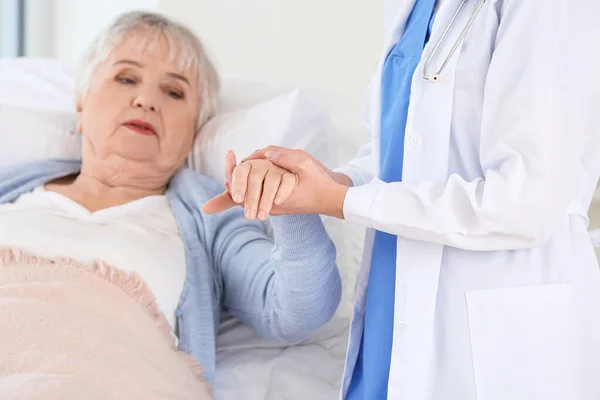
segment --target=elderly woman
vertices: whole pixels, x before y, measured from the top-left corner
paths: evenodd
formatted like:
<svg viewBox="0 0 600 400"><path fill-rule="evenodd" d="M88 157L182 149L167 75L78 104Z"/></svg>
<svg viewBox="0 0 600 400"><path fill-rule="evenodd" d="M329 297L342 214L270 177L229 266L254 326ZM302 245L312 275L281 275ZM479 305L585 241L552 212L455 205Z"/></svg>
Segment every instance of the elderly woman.
<svg viewBox="0 0 600 400"><path fill-rule="evenodd" d="M19 363L0 365L0 376L35 374L36 384L59 396L56 381L46 382L51 373L80 377L61 394L83 392L86 399L103 398L96 382L83 382L87 376L81 370L56 372L57 364L66 363L77 369L77 345L104 361L103 366L85 367L104 380L130 374L104 391L118 398L200 398L188 386L184 394L177 391L183 380L156 360L172 359L152 342L137 353L130 349L146 339L156 325L176 337L179 351L192 356L187 363L203 370L206 381L211 382L215 368L215 338L222 310L246 323L264 337L291 343L303 340L331 318L339 302L341 287L334 247L317 215L273 217L274 241L269 237L258 220L248 221L240 207L218 215L206 215L200 210L206 201L224 190L215 182L183 167L199 127L215 113L218 78L198 39L185 28L159 15L135 12L121 16L93 43L78 82L77 113L78 130L83 135L82 162L48 161L30 165L22 165L0 172L0 204L1 288L21 286L19 294L8 294L15 299L37 286L54 285L44 293L31 296L58 303L68 297L72 301L59 303L71 316L62 316L54 309L0 309L3 328L28 338L5 343L3 348L19 356ZM252 163L254 176L265 180L265 186L279 187L279 182L288 182L288 193L296 182L287 172L262 159ZM139 301L141 289L149 289L142 303L146 310L155 307L152 326L130 308L132 301L108 299L108 293ZM71 348L52 353L62 361L50 362L40 355L32 357L33 340L48 345L41 352L65 345ZM103 355L118 341L127 341L127 358ZM130 385L136 376L131 368L141 368L138 392L123 392L123 381ZM80 278L91 280L84 298L72 293ZM92 319L89 314L104 320L91 332L76 318ZM85 271L85 277L73 278L68 268ZM97 295L105 295L103 307L91 304ZM161 383L158 369L173 381ZM72 339L69 345L58 339L63 335ZM102 285L119 286L119 294ZM8 386L26 388L13 379ZM85 343L92 334L100 343ZM32 356L31 369L22 370ZM0 290L0 301L7 294Z"/></svg>

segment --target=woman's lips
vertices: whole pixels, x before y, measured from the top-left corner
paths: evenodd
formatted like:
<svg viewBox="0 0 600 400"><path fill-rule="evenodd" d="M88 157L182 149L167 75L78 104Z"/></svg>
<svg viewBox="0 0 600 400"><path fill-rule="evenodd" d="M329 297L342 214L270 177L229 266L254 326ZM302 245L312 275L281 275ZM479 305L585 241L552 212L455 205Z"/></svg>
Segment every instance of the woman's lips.
<svg viewBox="0 0 600 400"><path fill-rule="evenodd" d="M145 135L156 135L156 132L153 126L149 123L139 120L130 120L132 121L128 121L123 125L137 133Z"/></svg>

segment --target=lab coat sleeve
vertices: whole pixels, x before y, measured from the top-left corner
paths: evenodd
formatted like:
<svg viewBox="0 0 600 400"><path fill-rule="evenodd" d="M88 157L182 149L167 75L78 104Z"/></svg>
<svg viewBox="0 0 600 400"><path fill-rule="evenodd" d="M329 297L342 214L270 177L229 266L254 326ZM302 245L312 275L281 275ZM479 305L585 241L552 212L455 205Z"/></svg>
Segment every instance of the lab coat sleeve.
<svg viewBox="0 0 600 400"><path fill-rule="evenodd" d="M590 132L575 127L578 98L572 77L579 72L573 70L579 61L570 51L583 45L571 43L572 20L568 1L553 2L552 7L541 0L505 0L494 52L486 81L480 149L480 160L483 173L482 178L467 180L458 175L451 175L446 182L426 182L414 186L402 183L387 184L375 181L370 184L349 189L344 205L344 218L369 227L408 238L473 250L492 251L534 247L543 244L551 235L576 195L583 151Z"/></svg>

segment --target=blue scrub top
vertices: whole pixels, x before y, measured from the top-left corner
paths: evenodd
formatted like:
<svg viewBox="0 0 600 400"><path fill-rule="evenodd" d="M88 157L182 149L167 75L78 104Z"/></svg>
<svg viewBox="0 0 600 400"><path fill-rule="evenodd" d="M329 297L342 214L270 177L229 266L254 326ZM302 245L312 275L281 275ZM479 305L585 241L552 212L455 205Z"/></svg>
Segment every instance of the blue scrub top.
<svg viewBox="0 0 600 400"><path fill-rule="evenodd" d="M394 294L395 288L397 236L378 231L375 235L372 257L372 262L366 298L365 324L357 361L347 395L347 400L387 400L388 382L391 358L394 312ZM382 105L380 135L381 139L381 174L380 179L386 182L400 182L402 178L405 133L412 79L433 25L435 0L417 0L409 18L403 35L386 59L383 70L382 83Z"/></svg>

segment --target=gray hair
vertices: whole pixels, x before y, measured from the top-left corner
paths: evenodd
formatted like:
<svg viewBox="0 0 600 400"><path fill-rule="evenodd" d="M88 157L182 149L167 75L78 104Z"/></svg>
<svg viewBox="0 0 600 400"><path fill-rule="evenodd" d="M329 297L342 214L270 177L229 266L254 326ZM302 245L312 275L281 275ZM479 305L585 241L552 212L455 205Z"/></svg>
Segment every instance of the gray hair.
<svg viewBox="0 0 600 400"><path fill-rule="evenodd" d="M143 31L144 35L139 44L140 50L152 48L161 37L168 41L170 50L169 57L171 61L177 61L181 69L194 69L198 72L200 93L200 106L197 127L197 131L216 113L220 83L218 74L207 54L201 41L186 27L159 14L139 11L125 13L120 16L99 35L88 50L80 66L77 82L77 98L85 98L90 88L93 76L99 64L105 61L114 48L121 44L131 33L138 33Z"/></svg>

